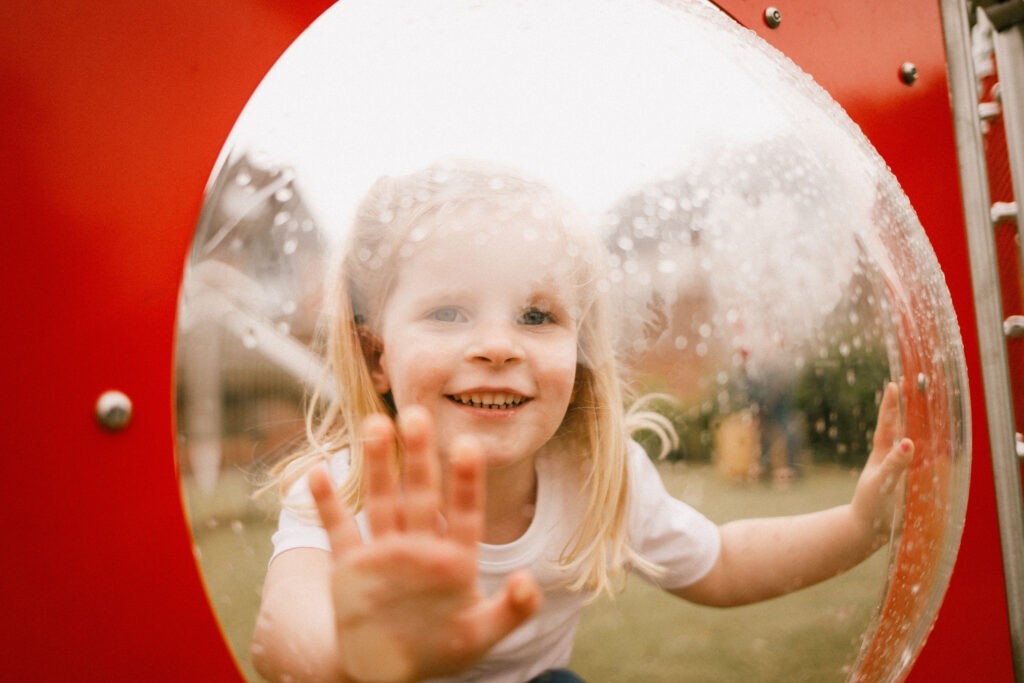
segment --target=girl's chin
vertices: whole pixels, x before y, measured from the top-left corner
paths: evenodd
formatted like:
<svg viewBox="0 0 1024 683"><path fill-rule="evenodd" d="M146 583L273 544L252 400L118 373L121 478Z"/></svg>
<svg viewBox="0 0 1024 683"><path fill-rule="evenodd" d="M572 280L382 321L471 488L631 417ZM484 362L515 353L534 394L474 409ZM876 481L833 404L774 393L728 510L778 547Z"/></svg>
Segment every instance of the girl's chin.
<svg viewBox="0 0 1024 683"><path fill-rule="evenodd" d="M534 454L515 456L509 456L506 454L490 456L485 453L484 458L485 465L489 472L497 473L503 470L507 470L515 468L515 466L533 462L534 458Z"/></svg>
<svg viewBox="0 0 1024 683"><path fill-rule="evenodd" d="M479 437L477 441L485 464L488 468L507 466L533 457L534 451L503 443L499 440L493 440L486 437Z"/></svg>

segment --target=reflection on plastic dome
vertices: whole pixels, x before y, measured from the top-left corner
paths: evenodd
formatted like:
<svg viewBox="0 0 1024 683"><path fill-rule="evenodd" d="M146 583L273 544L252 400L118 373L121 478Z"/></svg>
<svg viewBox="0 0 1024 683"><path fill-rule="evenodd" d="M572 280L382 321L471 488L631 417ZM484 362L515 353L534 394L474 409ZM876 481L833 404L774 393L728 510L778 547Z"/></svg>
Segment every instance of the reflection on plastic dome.
<svg viewBox="0 0 1024 683"><path fill-rule="evenodd" d="M703 2L615 1L578 3L345 0L305 32L268 75L239 119L211 183L183 285L178 338L178 420L183 487L201 568L222 625L244 670L255 679L249 650L278 502L250 495L270 466L306 449L305 401L312 400L328 417L357 383L313 337L324 299L324 330L356 333L364 354L383 336L395 289L419 276L414 292L424 298L440 280L449 303L429 309L431 325L457 324L502 305L531 340L499 352L557 356L557 331L537 342L538 331L563 327L574 333L578 377L567 386L552 359L547 377L577 414L582 378L601 377L614 351L626 397L644 397L626 416L669 492L715 521L810 512L849 502L869 453L884 386L893 379L902 385L900 432L916 442L896 530L884 549L841 576L775 600L726 611L690 605L632 577L625 592L585 607L570 666L587 680L724 680L752 674L767 680L894 680L905 674L932 624L959 544L969 468L966 383L959 334L941 272L915 215L888 169L837 105L783 57ZM507 386L484 393L476 384L454 399L513 411L535 387ZM539 441L547 458L581 426L567 418L547 426L561 437ZM393 379L383 409L406 400ZM436 413L442 441L450 436L440 411ZM445 346L417 349L421 360ZM336 380L319 383L326 365Z"/></svg>

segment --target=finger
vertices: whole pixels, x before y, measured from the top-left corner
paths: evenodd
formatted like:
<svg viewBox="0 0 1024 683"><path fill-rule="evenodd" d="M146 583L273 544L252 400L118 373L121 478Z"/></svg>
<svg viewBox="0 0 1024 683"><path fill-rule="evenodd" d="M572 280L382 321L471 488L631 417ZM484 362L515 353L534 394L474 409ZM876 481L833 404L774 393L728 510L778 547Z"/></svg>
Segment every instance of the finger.
<svg viewBox="0 0 1024 683"><path fill-rule="evenodd" d="M492 597L482 603L475 615L475 627L473 632L477 642L469 644L472 649L487 650L521 625L540 609L543 600L541 590L530 573L524 570L519 570L510 575L502 588Z"/></svg>
<svg viewBox="0 0 1024 683"><path fill-rule="evenodd" d="M398 530L401 524L398 503L394 456L394 428L391 420L381 415L372 415L365 420L364 427L367 438L363 446L364 507L369 528L374 537L380 537Z"/></svg>
<svg viewBox="0 0 1024 683"><path fill-rule="evenodd" d="M883 493L888 493L895 489L903 473L909 465L913 457L914 451L914 444L910 439L904 438L892 447L886 456L880 471L881 483L881 489Z"/></svg>
<svg viewBox="0 0 1024 683"><path fill-rule="evenodd" d="M433 533L438 531L439 481L439 468L433 438L433 426L429 415L426 410L418 406L413 406L403 410L398 420L404 449L403 467L405 524L406 531Z"/></svg>
<svg viewBox="0 0 1024 683"><path fill-rule="evenodd" d="M899 392L896 384L891 382L887 384L879 410L878 418L873 440L873 451L878 454L887 453L900 436L900 429Z"/></svg>
<svg viewBox="0 0 1024 683"><path fill-rule="evenodd" d="M309 478L309 487L314 499L323 527L327 533L332 550L337 555L361 544L361 538L353 518L347 509L338 498L326 470L321 467L311 471Z"/></svg>
<svg viewBox="0 0 1024 683"><path fill-rule="evenodd" d="M451 459L448 510L448 534L455 541L468 546L472 546L479 542L482 536L483 522L484 487L483 460L476 442L470 439L459 439L453 446Z"/></svg>

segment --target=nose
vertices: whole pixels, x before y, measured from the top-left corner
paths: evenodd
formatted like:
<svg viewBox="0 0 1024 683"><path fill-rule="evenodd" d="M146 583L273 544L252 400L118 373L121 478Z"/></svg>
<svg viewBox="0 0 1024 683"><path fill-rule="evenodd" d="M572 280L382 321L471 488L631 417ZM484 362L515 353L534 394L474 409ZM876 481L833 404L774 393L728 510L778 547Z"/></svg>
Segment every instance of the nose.
<svg viewBox="0 0 1024 683"><path fill-rule="evenodd" d="M468 360L498 365L503 365L520 361L524 358L524 350L518 339L512 325L505 323L496 323L479 324L471 341L466 350L466 356Z"/></svg>

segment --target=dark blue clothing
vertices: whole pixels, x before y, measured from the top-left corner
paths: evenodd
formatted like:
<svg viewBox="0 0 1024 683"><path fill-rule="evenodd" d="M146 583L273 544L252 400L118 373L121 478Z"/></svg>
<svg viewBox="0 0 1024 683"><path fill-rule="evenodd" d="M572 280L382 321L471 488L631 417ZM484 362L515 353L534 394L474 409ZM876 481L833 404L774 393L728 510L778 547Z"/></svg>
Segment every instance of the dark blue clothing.
<svg viewBox="0 0 1024 683"><path fill-rule="evenodd" d="M547 671L531 679L527 683L586 683L583 679L567 669L556 669Z"/></svg>

